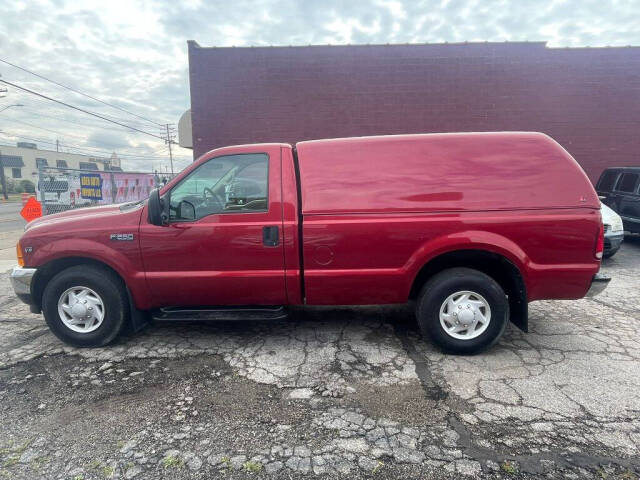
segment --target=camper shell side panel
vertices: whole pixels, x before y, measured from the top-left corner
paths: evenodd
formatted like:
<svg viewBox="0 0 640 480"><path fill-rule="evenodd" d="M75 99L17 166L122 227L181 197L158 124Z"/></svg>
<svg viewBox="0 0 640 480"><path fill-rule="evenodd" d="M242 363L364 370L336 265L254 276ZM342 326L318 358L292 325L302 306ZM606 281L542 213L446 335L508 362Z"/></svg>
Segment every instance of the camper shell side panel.
<svg viewBox="0 0 640 480"><path fill-rule="evenodd" d="M599 201L586 175L578 164L559 144L543 133L468 133L407 135L351 138L300 142L297 146L300 166L303 214L384 213L450 211L482 211L587 207L598 210Z"/></svg>

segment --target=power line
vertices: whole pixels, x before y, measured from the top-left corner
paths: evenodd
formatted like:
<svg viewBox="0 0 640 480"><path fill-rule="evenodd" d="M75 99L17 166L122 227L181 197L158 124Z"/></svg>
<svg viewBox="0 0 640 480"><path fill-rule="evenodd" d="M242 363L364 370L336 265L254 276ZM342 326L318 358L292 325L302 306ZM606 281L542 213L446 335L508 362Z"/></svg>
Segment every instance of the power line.
<svg viewBox="0 0 640 480"><path fill-rule="evenodd" d="M81 114L62 105L55 104L50 101L36 97L26 92L14 90L15 99L28 106L35 108L45 107L48 110L53 111L62 115L71 114ZM127 126L120 129L127 129L131 126L153 132L155 129L162 130L162 128L152 125L145 121L134 118L125 119L125 118L108 114L107 113L99 112L105 118L125 124ZM83 119L94 121L94 119L83 115ZM104 124L104 122L96 118L95 121Z"/></svg>
<svg viewBox="0 0 640 480"><path fill-rule="evenodd" d="M86 140L82 137L79 137L74 135L64 134L63 134L59 132L35 125L20 120L14 119L11 121L15 122L34 128L53 133L62 137L70 137L82 140Z"/></svg>
<svg viewBox="0 0 640 480"><path fill-rule="evenodd" d="M90 128L94 128L102 130L107 130L122 133L122 127L109 127L88 123L81 122L68 119L57 116L47 115L42 113L27 106L26 109L30 111L27 115L38 117L46 118L54 120L59 121ZM25 108L21 110L14 110L13 113L16 114L20 114Z"/></svg>
<svg viewBox="0 0 640 480"><path fill-rule="evenodd" d="M84 141L88 140L84 137L62 133L57 131L38 126L21 120L13 119L11 121L23 124L30 127L49 132L57 135L61 137L69 137ZM93 143L99 143L108 148L112 148L118 150L121 148L120 146L103 142L92 140ZM167 147L163 147L162 150L156 153L164 153ZM77 147L80 148L93 148L95 147L90 147Z"/></svg>
<svg viewBox="0 0 640 480"><path fill-rule="evenodd" d="M54 102L68 107L82 112L95 117L100 118L104 120L130 129L163 140L165 139L161 136L124 124L107 118L101 115L69 104L55 99L18 85L4 80L0 79L0 82L13 87Z"/></svg>
<svg viewBox="0 0 640 480"><path fill-rule="evenodd" d="M153 152L157 155L148 155L144 154L128 153L125 150L125 153L114 152L120 156L131 156L143 158L148 158L165 159L165 157L160 155L161 152ZM60 145L71 148L82 150L95 150L100 153L108 154L115 153L112 151L106 151L102 149L97 147L85 146L84 147L66 144L60 143Z"/></svg>
<svg viewBox="0 0 640 480"><path fill-rule="evenodd" d="M147 121L153 123L162 127L164 124L159 123L140 115L136 114L125 109L121 107L114 105L82 92L78 90L68 86L62 84L27 69L14 64L6 60L0 58L0 62L4 63L25 72L73 92L81 95L103 104L116 109L124 112L128 114Z"/></svg>
<svg viewBox="0 0 640 480"><path fill-rule="evenodd" d="M114 126L106 126L105 122L100 119L95 119L82 114L82 113L74 111L46 100L39 99L27 93L15 91L21 96L20 102L25 106L21 109L16 111L16 114L28 111L35 115L48 116L40 112L45 111L57 115L48 117L68 121L82 125L122 132L127 131L130 133L138 133L130 131L128 127ZM132 122L127 122L127 125L131 125L145 129L149 124L138 124L139 121L134 119ZM112 117L108 115L103 115L107 118L120 121L121 119L117 117ZM153 126L151 130L153 133Z"/></svg>
<svg viewBox="0 0 640 480"><path fill-rule="evenodd" d="M66 148L71 148L80 151L84 151L94 155L97 153L100 154L110 155L115 152L119 156L125 157L146 158L151 159L166 160L166 157L158 155L135 154L133 153L122 153L102 150L98 148L92 147L81 147L67 144L63 143L58 144ZM95 153L92 153L91 150L95 150Z"/></svg>
<svg viewBox="0 0 640 480"><path fill-rule="evenodd" d="M152 165L163 164L166 162L166 157L159 157L139 155L134 155L130 156L125 154L117 154L123 161L144 162L151 162ZM59 144L67 148L68 151L65 153L90 157L91 157L100 161L108 159L106 157L100 157L94 152L82 152L81 149L65 144ZM11 135L1 132L0 135L4 135L8 137L21 138L50 145L55 146L55 142L52 142L37 138ZM181 164L183 163L188 164L191 160L188 158L180 158L179 160ZM0 143L0 147L6 146L15 148L15 145ZM74 152L69 149L79 150L79 152ZM108 156L112 152L105 152Z"/></svg>
<svg viewBox="0 0 640 480"><path fill-rule="evenodd" d="M60 146L84 152L83 155L96 156L100 154L108 156L115 152L97 149L93 147L81 147L57 142ZM166 160L166 157L158 155L150 155L127 153L115 153L120 157L131 157L137 159ZM12 135L5 132L1 134L13 138L21 138L50 145L56 145L56 142L52 142L48 140L21 135ZM88 149L97 150L93 152ZM12 144L7 146L13 146Z"/></svg>
<svg viewBox="0 0 640 480"><path fill-rule="evenodd" d="M86 140L85 138L73 135L64 134L60 132L37 126L17 119L13 119L12 121L20 123L28 126L34 128L49 132L57 135L61 137L70 137L75 138L81 140ZM102 142L96 142L101 143L108 148L111 147L115 149L119 148L115 145ZM93 149L96 147L74 147L60 143L58 144L73 148ZM157 153L163 153L162 151Z"/></svg>
<svg viewBox="0 0 640 480"><path fill-rule="evenodd" d="M20 103L25 104L25 107L37 110L42 106L48 110L61 115L66 115L71 114L78 115L80 114L63 106L55 104L53 104L49 101L37 98L27 93L15 90L16 99L20 98ZM100 114L110 120L123 122L128 126L124 127L119 127L119 131L125 129L129 130L129 126L132 126L143 129L148 129L152 132L157 128L159 132L164 131L164 128L154 126L139 120L135 119L126 120L121 118L103 113ZM83 116L83 121L100 122L100 126L105 124L99 119L94 120L91 118Z"/></svg>
<svg viewBox="0 0 640 480"><path fill-rule="evenodd" d="M106 155L110 155L114 153L119 157L128 158L158 160L166 160L166 157L158 155L151 155L128 153L124 153L109 151L100 150L93 147L81 147L65 144L60 143L61 146L79 151L83 151L87 153L92 155L99 154ZM95 150L95 152L90 152L92 151L87 149Z"/></svg>
<svg viewBox="0 0 640 480"><path fill-rule="evenodd" d="M59 113L59 115L48 115L41 112L39 108L31 104L46 106L48 108L63 108L56 105L52 105L48 102L30 97L21 101L26 103L22 109L16 109L12 111L12 116L15 115L21 116L23 114L28 117L41 117L58 121L69 123L86 127L117 132L122 132L124 128L128 130L128 127L109 127L93 123L88 119L79 121L66 118L67 113L72 113L67 110L63 111L54 110L54 113ZM166 124L158 128L158 132L166 145ZM174 140L176 135L176 128L169 123L169 130L171 134L172 144L176 145L178 143ZM138 132L127 132L133 134ZM60 135L67 135L60 133ZM101 120L95 120L98 122ZM168 147L164 147L166 150Z"/></svg>

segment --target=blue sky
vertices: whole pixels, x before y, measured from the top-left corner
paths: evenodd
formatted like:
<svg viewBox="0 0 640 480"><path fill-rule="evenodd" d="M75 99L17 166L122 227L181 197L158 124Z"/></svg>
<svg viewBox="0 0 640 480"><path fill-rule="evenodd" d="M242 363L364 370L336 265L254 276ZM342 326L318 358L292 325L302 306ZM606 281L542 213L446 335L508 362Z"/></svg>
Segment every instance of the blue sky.
<svg viewBox="0 0 640 480"><path fill-rule="evenodd" d="M550 47L613 46L640 45L640 1L527 1L481 0L407 1L392 0L362 1L325 0L321 1L177 1L173 0L133 1L33 0L4 2L0 19L0 58L138 114L155 122L146 121L101 104L1 63L0 70L3 79L99 113L108 115L151 133L160 134L158 123L176 123L181 113L189 107L187 40L193 39L203 46L221 46L389 43L430 43L476 41L546 41ZM0 144L10 144L18 140L39 139L41 147L50 147L57 138L69 151L102 152L115 151L126 155L125 168L133 170L148 170L168 164L167 148L160 140L124 129L33 97L11 88L5 97L0 99L0 107L19 102L26 106L0 112ZM182 168L191 160L190 151L178 149L177 165Z"/></svg>

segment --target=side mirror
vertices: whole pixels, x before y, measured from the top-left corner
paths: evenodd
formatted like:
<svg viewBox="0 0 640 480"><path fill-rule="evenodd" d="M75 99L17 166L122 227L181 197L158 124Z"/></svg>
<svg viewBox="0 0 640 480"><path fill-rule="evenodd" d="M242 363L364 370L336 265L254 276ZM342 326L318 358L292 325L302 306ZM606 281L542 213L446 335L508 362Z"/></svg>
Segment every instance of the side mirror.
<svg viewBox="0 0 640 480"><path fill-rule="evenodd" d="M177 215L179 219L188 221L192 221L196 219L196 214L195 207L190 201L182 200L178 205L178 210Z"/></svg>
<svg viewBox="0 0 640 480"><path fill-rule="evenodd" d="M166 225L168 222L168 217L166 213L164 208L163 201L160 197L158 187L150 192L148 204L148 219L149 223L159 226Z"/></svg>

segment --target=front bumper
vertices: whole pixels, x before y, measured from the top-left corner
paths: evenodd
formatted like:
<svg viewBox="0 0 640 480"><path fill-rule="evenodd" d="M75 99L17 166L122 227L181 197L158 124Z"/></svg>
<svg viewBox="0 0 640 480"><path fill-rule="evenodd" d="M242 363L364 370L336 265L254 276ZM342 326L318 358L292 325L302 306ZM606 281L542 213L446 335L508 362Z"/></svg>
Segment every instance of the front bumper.
<svg viewBox="0 0 640 480"><path fill-rule="evenodd" d="M588 297L592 297L597 295L603 291L607 286L610 282L611 278L605 275L599 273L594 276L592 280L591 285L586 295Z"/></svg>
<svg viewBox="0 0 640 480"><path fill-rule="evenodd" d="M17 266L18 267L14 267L10 275L10 279L15 293L18 298L25 303L30 305L34 305L32 294L32 283L37 269L33 268L25 268Z"/></svg>

